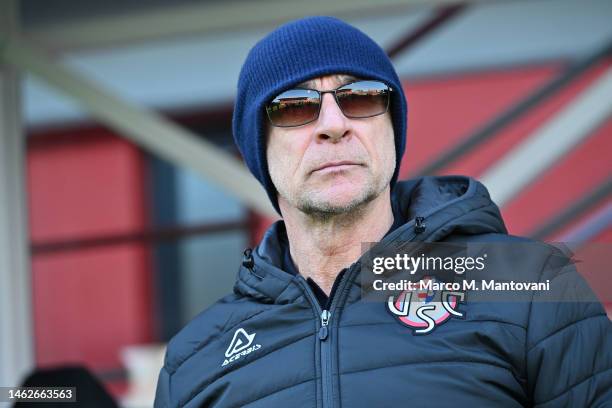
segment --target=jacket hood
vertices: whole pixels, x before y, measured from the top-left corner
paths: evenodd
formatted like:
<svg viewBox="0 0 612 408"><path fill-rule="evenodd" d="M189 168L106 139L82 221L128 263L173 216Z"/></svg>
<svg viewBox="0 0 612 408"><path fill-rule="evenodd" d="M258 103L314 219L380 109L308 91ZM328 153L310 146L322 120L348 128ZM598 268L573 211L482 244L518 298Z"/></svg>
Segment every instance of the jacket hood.
<svg viewBox="0 0 612 408"><path fill-rule="evenodd" d="M451 234L476 235L495 233L508 234L497 206L491 199L485 186L473 178L462 176L441 176L439 177L426 177L398 182L393 189L392 196L394 215L402 217L404 223L380 242L383 245L397 240L431 242L441 241ZM289 303L301 294L297 291L288 290L297 277L281 270L283 249L288 243L284 222L280 220L271 226L266 232L261 242L252 252L247 250L234 287L234 292L239 295L250 296L266 303Z"/></svg>

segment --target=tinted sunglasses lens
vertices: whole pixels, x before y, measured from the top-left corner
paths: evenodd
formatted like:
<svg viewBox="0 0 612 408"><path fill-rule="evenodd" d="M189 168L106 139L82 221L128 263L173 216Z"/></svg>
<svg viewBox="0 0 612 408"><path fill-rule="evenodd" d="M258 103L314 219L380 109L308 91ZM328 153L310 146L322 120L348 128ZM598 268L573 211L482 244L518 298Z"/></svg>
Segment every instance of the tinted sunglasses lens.
<svg viewBox="0 0 612 408"><path fill-rule="evenodd" d="M342 87L337 90L337 97L338 103L343 112L347 117L354 118L364 118L379 115L387 111L389 102L389 89L387 85L381 82L375 81L359 81Z"/></svg>
<svg viewBox="0 0 612 408"><path fill-rule="evenodd" d="M318 92L312 90L300 89L293 89L282 93L275 98L266 108L269 119L274 126L288 127L302 125L314 121L318 116L320 104L320 97Z"/></svg>

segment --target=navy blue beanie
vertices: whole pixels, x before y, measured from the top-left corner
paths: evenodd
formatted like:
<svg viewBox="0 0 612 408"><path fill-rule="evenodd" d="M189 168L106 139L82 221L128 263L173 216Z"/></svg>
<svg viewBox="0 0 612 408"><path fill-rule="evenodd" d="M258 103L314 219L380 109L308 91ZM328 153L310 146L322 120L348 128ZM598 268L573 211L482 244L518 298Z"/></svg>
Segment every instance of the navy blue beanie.
<svg viewBox="0 0 612 408"><path fill-rule="evenodd" d="M266 126L265 105L280 93L310 79L331 74L346 74L365 79L375 79L385 82L393 88L391 106L391 112L395 136L396 158L396 167L391 183L392 188L398 178L400 163L405 149L407 105L400 81L387 55L370 37L354 27L336 18L330 17L308 17L282 25L258 42L250 51L240 73L233 117L233 133L234 139L249 169L264 187L274 207L280 214L276 189L269 175L266 154Z"/></svg>

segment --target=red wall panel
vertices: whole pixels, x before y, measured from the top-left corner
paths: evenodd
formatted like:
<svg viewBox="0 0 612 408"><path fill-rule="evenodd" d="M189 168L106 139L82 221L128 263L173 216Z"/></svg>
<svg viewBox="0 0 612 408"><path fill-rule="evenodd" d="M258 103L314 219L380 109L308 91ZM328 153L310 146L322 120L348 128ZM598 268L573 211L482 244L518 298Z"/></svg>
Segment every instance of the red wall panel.
<svg viewBox="0 0 612 408"><path fill-rule="evenodd" d="M119 351L123 345L151 342L151 314L148 303L149 293L148 288L147 249L138 243L116 246L38 255L34 257L32 264L34 275L33 287L37 361L40 366L65 362L83 362L95 369L112 369L120 366Z"/></svg>
<svg viewBox="0 0 612 408"><path fill-rule="evenodd" d="M126 141L113 136L103 130L75 132L63 137L62 142L31 143L28 152L28 173L30 209L30 226L32 241L54 240L131 231L142 228L145 219L142 199L143 179L141 153Z"/></svg>
<svg viewBox="0 0 612 408"><path fill-rule="evenodd" d="M543 66L464 74L448 77L403 82L408 104L407 149L402 161L400 178L409 178L429 163L436 160L442 153L471 135L485 123L528 95L539 86L545 84L560 69L558 65Z"/></svg>
<svg viewBox="0 0 612 408"><path fill-rule="evenodd" d="M612 120L609 120L561 160L543 174L503 208L502 213L511 233L517 235L528 234L540 225L544 224L548 219L564 210L594 190L612 175L612 161L609 156L612 151Z"/></svg>
<svg viewBox="0 0 612 408"><path fill-rule="evenodd" d="M36 355L37 363L43 365L67 362L80 362L97 369L119 368L119 350L123 345L152 341L151 285L148 247L139 242L126 244L34 253L32 263ZM28 187L31 239L39 248L42 244L98 237L110 234L141 231L147 224L145 196L144 157L136 147L101 128L76 130L30 138L28 148Z"/></svg>
<svg viewBox="0 0 612 408"><path fill-rule="evenodd" d="M440 173L447 174L464 174L476 177L480 176L488 168L493 165L514 147L535 132L563 108L573 101L576 97L608 68L610 62L604 62L589 70L565 88L545 102L540 104L536 107L497 134L493 138L478 146L459 160L443 169ZM521 71L515 74L520 75Z"/></svg>

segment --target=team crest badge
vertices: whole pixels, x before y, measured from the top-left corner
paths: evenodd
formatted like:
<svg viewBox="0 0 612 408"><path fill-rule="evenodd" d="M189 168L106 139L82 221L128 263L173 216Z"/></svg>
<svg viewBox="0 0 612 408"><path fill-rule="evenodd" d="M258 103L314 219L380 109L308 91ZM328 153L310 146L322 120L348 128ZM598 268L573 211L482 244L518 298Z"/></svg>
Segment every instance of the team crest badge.
<svg viewBox="0 0 612 408"><path fill-rule="evenodd" d="M438 326L444 323L452 317L457 318L465 318L464 313L459 310L459 304L465 302L465 293L461 291L447 291L434 289L441 283L434 277L425 276L420 282L415 282L416 289L403 291L397 296L389 296L387 303L387 308L400 322L413 329L414 334L421 335L430 333Z"/></svg>

